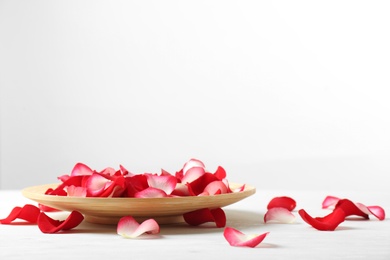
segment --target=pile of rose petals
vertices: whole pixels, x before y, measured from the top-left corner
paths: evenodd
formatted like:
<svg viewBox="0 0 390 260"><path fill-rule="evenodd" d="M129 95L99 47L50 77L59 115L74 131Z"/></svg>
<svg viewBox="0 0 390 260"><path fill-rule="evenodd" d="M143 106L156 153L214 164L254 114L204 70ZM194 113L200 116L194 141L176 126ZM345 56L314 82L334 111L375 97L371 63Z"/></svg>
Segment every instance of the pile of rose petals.
<svg viewBox="0 0 390 260"><path fill-rule="evenodd" d="M225 170L220 165L214 173L207 171L203 162L196 159L191 159L178 171L174 175L162 169L160 173L149 173L135 174L130 172L120 164L119 170L109 167L99 171L93 170L88 166L82 163L77 163L74 167L70 174L63 175L58 178L62 183L54 189L50 189L45 193L49 195L86 197L123 197L146 198L185 196L204 196L221 194L242 191L245 187L244 185L237 190L233 191L230 189Z"/></svg>

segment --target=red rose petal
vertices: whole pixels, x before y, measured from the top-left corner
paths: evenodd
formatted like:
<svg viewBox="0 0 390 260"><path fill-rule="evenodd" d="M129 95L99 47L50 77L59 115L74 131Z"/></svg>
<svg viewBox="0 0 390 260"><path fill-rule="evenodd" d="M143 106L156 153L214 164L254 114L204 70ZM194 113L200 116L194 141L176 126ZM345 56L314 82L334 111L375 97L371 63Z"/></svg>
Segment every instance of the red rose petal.
<svg viewBox="0 0 390 260"><path fill-rule="evenodd" d="M40 210L39 208L35 206L30 204L27 204L22 207L14 207L10 214L5 218L4 219L0 219L0 223L3 224L8 224L12 223L15 219L21 219L26 221L30 223L36 223L38 218L39 213L40 215Z"/></svg>
<svg viewBox="0 0 390 260"><path fill-rule="evenodd" d="M282 196L280 197L276 197L272 199L271 200L267 206L268 211L270 208L281 207L291 211L296 207L296 203L295 200L290 197L286 196Z"/></svg>
<svg viewBox="0 0 390 260"><path fill-rule="evenodd" d="M249 247L253 248L260 244L269 233L269 232L259 235L246 235L240 231L236 229L230 227L226 227L223 234L225 238L231 246L245 247Z"/></svg>
<svg viewBox="0 0 390 260"><path fill-rule="evenodd" d="M205 208L183 214L184 219L187 223L191 225L196 226L209 222L213 222L215 223L217 227L224 227L226 224L226 216L224 212L221 208L211 209Z"/></svg>
<svg viewBox="0 0 390 260"><path fill-rule="evenodd" d="M304 209L300 209L298 212L304 221L313 227L318 230L325 231L334 231L338 226L341 223L345 220L346 215L343 209L339 208L337 209L336 209L331 213L324 217L318 217L314 218L309 215Z"/></svg>
<svg viewBox="0 0 390 260"><path fill-rule="evenodd" d="M344 210L346 217L353 215L358 216L360 216L366 219L369 219L369 216L360 209L351 201L347 199L342 199L340 200L339 200L335 207L335 209L342 208L340 209Z"/></svg>
<svg viewBox="0 0 390 260"><path fill-rule="evenodd" d="M55 233L64 230L69 230L77 226L82 222L84 218L82 214L80 212L76 211L72 211L68 217L64 220L63 221L57 220L55 220L47 216L45 213L41 212L38 217L37 223L40 230L44 233Z"/></svg>

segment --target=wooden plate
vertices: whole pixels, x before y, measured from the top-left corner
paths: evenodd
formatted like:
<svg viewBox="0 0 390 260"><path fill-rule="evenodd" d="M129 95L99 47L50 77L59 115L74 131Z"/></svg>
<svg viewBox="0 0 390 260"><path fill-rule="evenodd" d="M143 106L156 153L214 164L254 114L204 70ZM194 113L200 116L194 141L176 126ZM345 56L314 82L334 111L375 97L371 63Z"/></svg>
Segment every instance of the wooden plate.
<svg viewBox="0 0 390 260"><path fill-rule="evenodd" d="M183 221L182 214L204 208L220 208L237 202L254 194L256 190L253 186L245 185L244 191L232 193L209 196L195 196L181 197L159 198L108 198L53 196L44 194L48 188L55 188L60 184L56 184L49 184L25 188L22 192L23 196L37 202L60 210L69 211L77 210L85 216L85 220L92 223L109 224L117 224L119 220L122 216L130 215L140 221L150 218L153 218L161 224L177 223ZM236 183L230 183L231 190L243 185Z"/></svg>

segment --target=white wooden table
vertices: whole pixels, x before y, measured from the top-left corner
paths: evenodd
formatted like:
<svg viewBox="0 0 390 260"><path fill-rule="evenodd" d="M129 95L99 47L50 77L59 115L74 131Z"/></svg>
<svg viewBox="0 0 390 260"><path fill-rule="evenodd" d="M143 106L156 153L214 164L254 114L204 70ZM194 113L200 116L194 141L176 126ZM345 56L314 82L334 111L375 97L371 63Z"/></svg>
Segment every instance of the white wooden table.
<svg viewBox="0 0 390 260"><path fill-rule="evenodd" d="M0 259L68 259L187 259L304 259L359 259L390 260L390 222L388 217L382 222L371 216L369 220L351 220L343 222L334 232L317 231L304 222L297 213L297 209L304 208L310 214L314 216L321 216L330 212L321 208L321 204L326 195L332 195L353 200L368 205L381 205L390 215L390 192L368 192L346 191L339 192L319 191L258 191L254 195L237 203L224 208L227 216L227 225L249 234L271 232L257 248L240 248L230 246L223 236L223 229L215 228L211 225L192 227L183 223L179 224L162 226L160 235L151 239L142 238L138 239L125 239L116 234L116 226L100 225L84 222L72 231L62 234L43 234L36 225L0 225ZM263 218L267 204L274 196L290 196L297 201L297 207L294 213L297 217L295 224L263 224ZM21 195L21 191L15 190L1 190L0 195L0 218L5 218L14 206L22 206L27 203L36 204ZM56 213L58 218L63 213Z"/></svg>

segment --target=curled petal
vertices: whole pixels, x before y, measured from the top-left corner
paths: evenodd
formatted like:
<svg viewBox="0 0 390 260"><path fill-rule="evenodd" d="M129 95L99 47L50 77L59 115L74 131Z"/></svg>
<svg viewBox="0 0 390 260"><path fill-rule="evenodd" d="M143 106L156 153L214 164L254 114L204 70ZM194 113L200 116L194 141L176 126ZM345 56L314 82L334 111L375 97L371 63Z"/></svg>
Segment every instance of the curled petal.
<svg viewBox="0 0 390 260"><path fill-rule="evenodd" d="M40 212L40 209L33 205L27 204L22 207L14 207L10 214L5 218L4 219L0 219L0 223L3 224L8 224L12 223L15 219L21 219L26 221L30 223L36 223Z"/></svg>
<svg viewBox="0 0 390 260"><path fill-rule="evenodd" d="M198 179L206 173L204 168L200 167L193 167L189 169L185 172L183 177L181 181L183 183L190 183Z"/></svg>
<svg viewBox="0 0 390 260"><path fill-rule="evenodd" d="M272 199L271 200L267 206L267 208L268 210L275 207L281 207L291 211L296 207L296 203L295 200L290 197L286 196L282 196L280 197L276 197Z"/></svg>
<svg viewBox="0 0 390 260"><path fill-rule="evenodd" d="M339 209L336 209L331 213L324 217L318 217L314 218L307 213L304 209L300 209L298 212L304 221L313 227L318 230L325 231L334 231L338 226L341 223L345 220L346 216L345 212L341 208L337 208Z"/></svg>
<svg viewBox="0 0 390 260"><path fill-rule="evenodd" d="M130 216L125 216L120 219L117 226L117 233L122 236L126 238L135 238L145 233L150 234L157 234L160 232L160 228L158 224L154 219L150 219L146 220L140 224L132 217Z"/></svg>
<svg viewBox="0 0 390 260"><path fill-rule="evenodd" d="M41 212L38 217L37 223L40 230L44 233L55 233L64 230L68 230L72 229L77 226L82 222L84 218L82 214L80 212L76 211L72 211L68 217L64 220L63 221L57 220L55 220L47 216L45 213Z"/></svg>
<svg viewBox="0 0 390 260"><path fill-rule="evenodd" d="M226 225L226 216L224 212L221 208L211 209L205 208L183 214L184 219L187 223L191 225L196 226L209 222L214 222L218 228L223 227Z"/></svg>
<svg viewBox="0 0 390 260"><path fill-rule="evenodd" d="M364 217L362 218L369 219L368 214L365 213L360 209L351 201L347 199L342 199L336 204L335 209L341 209L345 212L345 216L347 217L352 215L359 216Z"/></svg>
<svg viewBox="0 0 390 260"><path fill-rule="evenodd" d="M184 175L185 174L186 174L189 169L193 167L199 167L205 169L205 166L203 162L197 159L190 159L189 161L185 163L182 169Z"/></svg>
<svg viewBox="0 0 390 260"><path fill-rule="evenodd" d="M137 198L157 198L168 197L168 195L162 190L156 188L150 187L148 188L147 188L134 194L134 197Z"/></svg>
<svg viewBox="0 0 390 260"><path fill-rule="evenodd" d="M228 193L226 192L228 191L227 187L224 182L220 181L214 181L210 183L209 183L205 188L203 192L205 192L209 195L212 195Z"/></svg>
<svg viewBox="0 0 390 260"><path fill-rule="evenodd" d="M326 197L322 203L322 208L325 209L333 207L337 204L340 199L340 198L333 196L326 196Z"/></svg>
<svg viewBox="0 0 390 260"><path fill-rule="evenodd" d="M260 244L269 233L269 232L259 235L246 235L240 231L236 229L230 227L226 227L223 234L225 238L231 246L245 247L249 247L253 248Z"/></svg>
<svg viewBox="0 0 390 260"><path fill-rule="evenodd" d="M356 203L356 206L363 212L368 215L372 215L376 217L376 218L380 220L384 220L385 218L385 211L382 207L378 206L365 206L364 204L360 203Z"/></svg>
<svg viewBox="0 0 390 260"><path fill-rule="evenodd" d="M71 173L71 176L89 175L92 175L93 171L91 168L86 165L82 163L77 163L74 167Z"/></svg>
<svg viewBox="0 0 390 260"><path fill-rule="evenodd" d="M293 223L295 220L295 215L288 210L288 209L281 207L275 207L270 209L269 209L264 216L264 221L265 223L270 222L289 223Z"/></svg>
<svg viewBox="0 0 390 260"><path fill-rule="evenodd" d="M158 189L162 190L167 194L171 194L172 192L175 188L177 183L177 179L174 176L170 175L162 175L160 176L152 174L147 174L146 176L149 187L157 188Z"/></svg>
<svg viewBox="0 0 390 260"><path fill-rule="evenodd" d="M220 180L221 180L225 179L227 175L225 169L223 167L219 166L218 167L215 173L213 174Z"/></svg>

